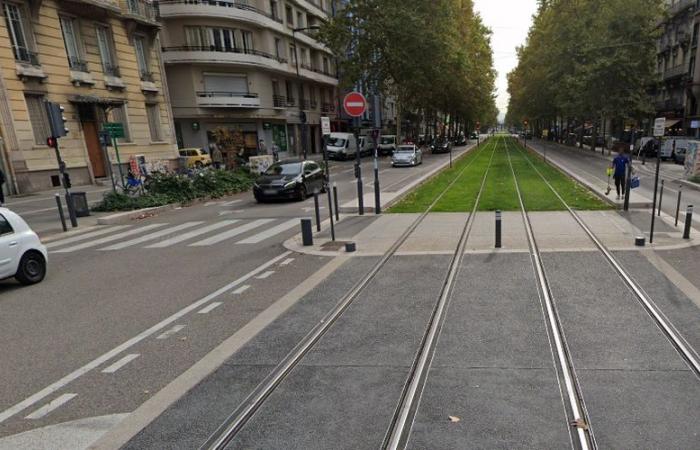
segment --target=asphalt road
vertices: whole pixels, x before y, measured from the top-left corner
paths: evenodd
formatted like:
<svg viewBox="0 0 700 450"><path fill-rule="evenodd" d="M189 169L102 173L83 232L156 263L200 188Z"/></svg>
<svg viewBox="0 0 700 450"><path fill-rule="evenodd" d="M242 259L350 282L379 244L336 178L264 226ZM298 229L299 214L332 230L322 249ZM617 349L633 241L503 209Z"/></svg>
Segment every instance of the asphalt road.
<svg viewBox="0 0 700 450"><path fill-rule="evenodd" d="M299 231L299 218L313 216L313 201L257 204L249 193L165 212L157 216L121 225L89 226L79 233L57 234L53 193L10 199L7 206L23 215L47 240L50 261L48 277L42 284L22 288L12 280L0 281L0 359L4 362L0 367L0 437L81 418L115 415L132 411L233 334L323 266L329 258L291 254L283 248L282 242ZM448 155L427 155L419 168L391 168L388 158L381 159L380 174L383 192L393 192L447 161ZM356 199L353 161L332 162L332 181L337 184L341 204ZM363 159L365 189L372 185L372 159ZM358 226L358 222L348 219L338 223L339 231ZM90 187L90 200L100 198L105 188ZM322 221L329 217L325 194L321 199Z"/></svg>

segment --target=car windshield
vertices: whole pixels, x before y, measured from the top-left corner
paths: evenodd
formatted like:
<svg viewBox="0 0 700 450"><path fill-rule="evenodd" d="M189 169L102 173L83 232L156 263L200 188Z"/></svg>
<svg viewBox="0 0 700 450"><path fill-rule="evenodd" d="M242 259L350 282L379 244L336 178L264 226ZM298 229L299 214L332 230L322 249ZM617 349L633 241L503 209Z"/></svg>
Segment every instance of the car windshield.
<svg viewBox="0 0 700 450"><path fill-rule="evenodd" d="M346 139L341 138L337 137L330 137L328 140L328 146L335 147L344 147L346 143Z"/></svg>
<svg viewBox="0 0 700 450"><path fill-rule="evenodd" d="M276 163L267 169L264 173L266 175L297 175L301 173L302 163Z"/></svg>
<svg viewBox="0 0 700 450"><path fill-rule="evenodd" d="M395 151L398 153L413 153L414 151L414 150L413 146L401 146Z"/></svg>
<svg viewBox="0 0 700 450"><path fill-rule="evenodd" d="M382 137L380 143L383 144L393 144L394 142L394 137Z"/></svg>

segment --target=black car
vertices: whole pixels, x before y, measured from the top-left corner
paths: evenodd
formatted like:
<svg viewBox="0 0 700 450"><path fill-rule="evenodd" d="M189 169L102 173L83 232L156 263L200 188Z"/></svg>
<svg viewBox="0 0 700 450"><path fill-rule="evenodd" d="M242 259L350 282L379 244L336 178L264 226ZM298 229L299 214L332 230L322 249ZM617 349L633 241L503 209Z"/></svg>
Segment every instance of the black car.
<svg viewBox="0 0 700 450"><path fill-rule="evenodd" d="M467 144L467 140L465 136L464 135L460 135L456 137L454 141L454 144L458 146L462 146Z"/></svg>
<svg viewBox="0 0 700 450"><path fill-rule="evenodd" d="M452 149L453 145L451 141L447 140L443 140L445 141L437 141L431 146L432 152L433 153L449 153Z"/></svg>
<svg viewBox="0 0 700 450"><path fill-rule="evenodd" d="M307 196L315 191L325 192L325 176L319 164L313 161L284 160L269 167L255 182L253 188L255 199L259 202L277 199L291 199L304 200Z"/></svg>
<svg viewBox="0 0 700 450"><path fill-rule="evenodd" d="M470 135L470 139L473 140L477 140L478 138L478 134L476 132L472 132Z"/></svg>

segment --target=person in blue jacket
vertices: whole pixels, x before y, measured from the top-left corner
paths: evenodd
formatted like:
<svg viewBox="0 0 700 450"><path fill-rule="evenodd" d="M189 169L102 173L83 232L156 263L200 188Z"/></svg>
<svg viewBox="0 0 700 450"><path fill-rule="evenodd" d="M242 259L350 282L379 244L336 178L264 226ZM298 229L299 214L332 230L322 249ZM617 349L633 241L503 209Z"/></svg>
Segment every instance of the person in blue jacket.
<svg viewBox="0 0 700 450"><path fill-rule="evenodd" d="M628 156L624 152L620 152L613 160L610 167L614 171L613 176L615 183L617 194L617 200L621 199L625 195L626 181L626 173L627 167L630 163Z"/></svg>

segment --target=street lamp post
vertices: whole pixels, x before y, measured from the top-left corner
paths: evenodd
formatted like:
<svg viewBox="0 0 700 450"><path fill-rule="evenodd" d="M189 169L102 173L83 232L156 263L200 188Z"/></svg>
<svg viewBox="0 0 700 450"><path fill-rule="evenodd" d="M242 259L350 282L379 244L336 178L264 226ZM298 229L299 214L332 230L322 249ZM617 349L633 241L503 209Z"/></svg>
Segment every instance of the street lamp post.
<svg viewBox="0 0 700 450"><path fill-rule="evenodd" d="M292 34L294 45L294 57L297 77L301 87L300 92L303 95L303 85L300 73L298 55L298 44L296 38L296 32L321 29L318 25L306 27L296 28L292 28ZM302 100L303 100L300 95L299 102L299 115L302 126L302 145L303 159L307 160L308 121L303 109Z"/></svg>

